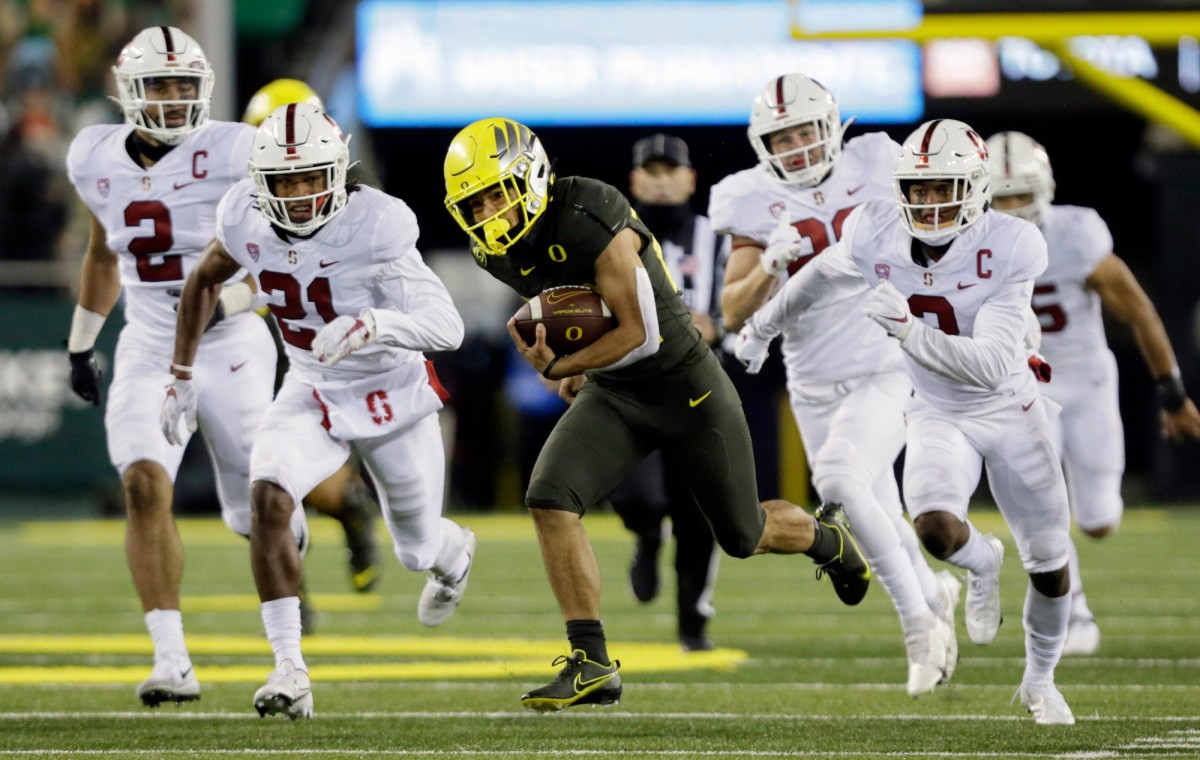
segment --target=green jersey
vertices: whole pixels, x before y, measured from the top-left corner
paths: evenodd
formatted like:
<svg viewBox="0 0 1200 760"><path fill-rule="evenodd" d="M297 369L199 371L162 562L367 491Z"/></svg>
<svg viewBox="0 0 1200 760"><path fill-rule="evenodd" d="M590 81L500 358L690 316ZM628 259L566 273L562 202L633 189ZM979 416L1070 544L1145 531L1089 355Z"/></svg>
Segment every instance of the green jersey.
<svg viewBox="0 0 1200 760"><path fill-rule="evenodd" d="M595 262L619 232L627 228L634 230L642 240L639 253L652 285L660 333L660 348L655 354L616 370L594 370L587 373L590 378L602 383L646 380L692 365L710 351L692 322L690 313L667 269L658 243L648 229L637 217L624 195L612 185L582 177L566 177L555 182L548 208L539 221L533 239L520 241L509 249L507 255L491 256L475 251L477 264L526 298L531 298L547 288L566 285L586 285L595 288Z"/></svg>

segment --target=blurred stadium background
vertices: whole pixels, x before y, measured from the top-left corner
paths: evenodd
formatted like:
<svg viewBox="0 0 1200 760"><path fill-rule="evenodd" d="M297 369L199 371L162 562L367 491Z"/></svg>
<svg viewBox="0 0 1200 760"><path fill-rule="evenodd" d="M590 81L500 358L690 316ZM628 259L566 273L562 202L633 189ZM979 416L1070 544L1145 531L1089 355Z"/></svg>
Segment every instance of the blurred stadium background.
<svg viewBox="0 0 1200 760"><path fill-rule="evenodd" d="M118 480L107 463L101 415L70 394L63 350L87 228L61 163L71 137L83 124L120 119L107 96L115 54L138 29L158 23L180 26L200 41L217 71L213 117L236 120L251 94L273 78L294 77L309 82L353 139L352 148L387 191L413 206L422 227L422 248L453 290L471 331L463 351L435 358L454 399L447 423L453 509L515 509L521 500L510 444L517 414L505 393L505 367L510 358L503 323L516 305L508 293L474 270L456 227L442 208L442 155L456 129L477 118L501 113L534 125L562 175L583 174L626 188L631 144L660 129L685 138L701 180L695 206L703 211L711 183L754 162L744 129L753 97L770 77L796 69L824 81L856 123L849 135L882 128L899 141L926 117L964 119L984 135L1008 128L1024 131L1046 145L1055 167L1059 202L1095 207L1110 224L1117 248L1156 302L1172 337L1188 386L1200 389L1200 324L1194 258L1200 247L1200 4L1167 0L927 0L584 0L578 1L404 0L0 0L0 179L0 516L120 513ZM1194 502L1200 495L1197 445L1173 446L1159 441L1153 386L1128 332L1114 323L1109 336L1120 365L1127 456L1126 500L1132 505ZM178 486L179 511L212 511L211 478L201 447L193 447ZM792 499L803 499L804 478L790 465L778 489ZM98 347L109 358L121 319L112 317Z"/></svg>

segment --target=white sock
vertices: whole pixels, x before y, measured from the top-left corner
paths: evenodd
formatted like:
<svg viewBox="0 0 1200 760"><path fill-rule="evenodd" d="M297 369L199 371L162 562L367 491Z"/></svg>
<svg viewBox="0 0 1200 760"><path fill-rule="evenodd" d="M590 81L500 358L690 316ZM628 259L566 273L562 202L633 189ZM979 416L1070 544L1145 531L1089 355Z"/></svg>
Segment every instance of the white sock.
<svg viewBox="0 0 1200 760"><path fill-rule="evenodd" d="M1070 594L1055 598L1044 596L1030 583L1027 590L1023 614L1025 634L1026 662L1023 682L1046 681L1053 682L1054 670L1061 657L1070 611Z"/></svg>
<svg viewBox="0 0 1200 760"><path fill-rule="evenodd" d="M1086 600L1079 567L1079 559L1074 539L1069 544L1068 564L1070 577L1071 618L1089 619L1093 617Z"/></svg>
<svg viewBox="0 0 1200 760"><path fill-rule="evenodd" d="M893 601L901 620L902 628L906 631L913 629L918 622L930 617L931 609L925 598L911 561L904 549L898 546L870 559L873 572Z"/></svg>
<svg viewBox="0 0 1200 760"><path fill-rule="evenodd" d="M461 579L469 567L469 561L465 548L465 535L461 526L449 519L441 518L441 525L443 538L442 547L437 559L430 570L441 579L454 583Z"/></svg>
<svg viewBox="0 0 1200 760"><path fill-rule="evenodd" d="M144 614L146 625L153 642L155 651L154 657L156 662L166 658L189 658L183 632L182 616L180 610L168 610L154 609Z"/></svg>
<svg viewBox="0 0 1200 760"><path fill-rule="evenodd" d="M285 660L290 660L298 670L307 670L300 648L301 632L300 601L298 597L287 597L261 603L261 613L267 638L273 650L277 667Z"/></svg>
<svg viewBox="0 0 1200 760"><path fill-rule="evenodd" d="M902 545L910 560L922 593L930 609L937 615L944 615L947 611L941 609L940 594L940 586L934 572L930 567L912 525L901 515L894 521Z"/></svg>
<svg viewBox="0 0 1200 760"><path fill-rule="evenodd" d="M995 553L972 523L967 522L970 532L970 536L966 543L955 553L946 558L947 562L961 568L980 574L990 574L998 571Z"/></svg>

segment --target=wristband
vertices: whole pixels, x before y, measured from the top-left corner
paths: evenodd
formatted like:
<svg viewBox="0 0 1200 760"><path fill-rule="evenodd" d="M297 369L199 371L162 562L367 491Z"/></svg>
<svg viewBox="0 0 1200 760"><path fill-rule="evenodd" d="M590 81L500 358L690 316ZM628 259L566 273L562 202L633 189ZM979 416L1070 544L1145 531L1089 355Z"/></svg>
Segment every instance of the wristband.
<svg viewBox="0 0 1200 760"><path fill-rule="evenodd" d="M89 310L77 304L73 314L67 345L69 353L79 353L93 348L96 340L106 320L106 316Z"/></svg>
<svg viewBox="0 0 1200 760"><path fill-rule="evenodd" d="M562 357L557 355L544 367L541 373L544 378L551 381L550 373L552 369Z"/></svg>
<svg viewBox="0 0 1200 760"><path fill-rule="evenodd" d="M170 370L171 374L182 380L190 380L193 372L193 367L176 364L172 363ZM180 375L187 375L187 377L183 377Z"/></svg>
<svg viewBox="0 0 1200 760"><path fill-rule="evenodd" d="M1187 396L1182 380L1177 369L1170 374L1156 379L1156 388L1160 406L1170 414L1179 411L1183 406Z"/></svg>

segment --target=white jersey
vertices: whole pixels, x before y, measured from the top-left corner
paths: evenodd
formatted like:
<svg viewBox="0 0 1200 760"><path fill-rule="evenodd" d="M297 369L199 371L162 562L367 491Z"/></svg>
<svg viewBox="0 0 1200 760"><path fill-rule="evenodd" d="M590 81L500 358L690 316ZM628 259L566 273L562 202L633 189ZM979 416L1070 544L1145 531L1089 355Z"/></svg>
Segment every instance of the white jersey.
<svg viewBox="0 0 1200 760"><path fill-rule="evenodd" d="M817 260L816 265L792 280L772 305L771 322L782 325L787 313L801 310L831 288L845 287L845 282L864 277L871 288L886 278L907 298L912 315L936 330L913 330L902 344L916 396L944 410L984 413L1018 399L1037 397L1036 382L1025 361L1024 334L1034 279L1046 269L1046 244L1036 227L1022 220L991 211L957 237L941 260L925 266L913 260L913 239L902 225L894 203L878 200L866 203L847 219L844 238ZM860 312L859 319L871 321Z"/></svg>
<svg viewBox="0 0 1200 760"><path fill-rule="evenodd" d="M413 420L442 406L431 384L422 350L454 348L461 339L462 322L444 285L426 265L416 247L419 226L406 203L365 185L349 195L346 209L308 238L287 236L271 225L258 206L256 186L249 179L234 186L218 207L217 237L231 257L251 272L278 324L295 379L313 386L337 401L344 393L369 396L384 374L391 394L389 415ZM314 338L327 323L342 315L357 316L366 308L376 309L380 340L348 355L333 368L320 364L310 349Z"/></svg>
<svg viewBox="0 0 1200 760"><path fill-rule="evenodd" d="M728 176L712 188L709 210L716 231L749 238L765 244L783 212L788 212L795 228L813 249L790 266L787 276L791 276L841 238L844 224L853 209L869 199L895 199L891 173L901 148L884 133L872 133L848 141L841 157L825 180L811 189L779 182L761 165ZM780 326L783 336L783 354L790 386L826 383L900 367L902 361L898 345L860 315L870 293L865 281L846 282L838 292L829 292L810 308L795 314Z"/></svg>
<svg viewBox="0 0 1200 760"><path fill-rule="evenodd" d="M1089 365L1103 357L1108 351L1101 312L1100 296L1087 285L1086 281L1113 249L1113 240L1106 224L1093 209L1054 204L1048 208L1041 229L1050 252L1048 268L1036 281L1032 303L1042 328L1041 352L1055 369Z"/></svg>
<svg viewBox="0 0 1200 760"><path fill-rule="evenodd" d="M128 153L126 143L134 129L128 125L96 125L83 128L71 143L67 158L67 171L76 191L105 229L107 247L118 255L118 268L125 299L125 316L130 329L146 339L174 344L177 298L166 291L181 288L213 234L217 203L235 182L247 177L247 164L255 129L247 124L211 121L189 136L150 168L145 168Z"/></svg>

